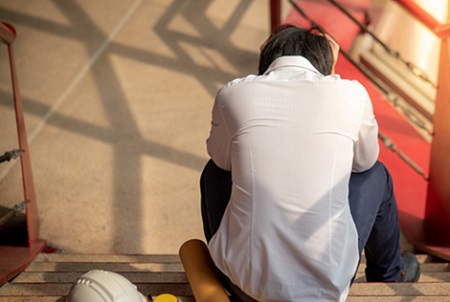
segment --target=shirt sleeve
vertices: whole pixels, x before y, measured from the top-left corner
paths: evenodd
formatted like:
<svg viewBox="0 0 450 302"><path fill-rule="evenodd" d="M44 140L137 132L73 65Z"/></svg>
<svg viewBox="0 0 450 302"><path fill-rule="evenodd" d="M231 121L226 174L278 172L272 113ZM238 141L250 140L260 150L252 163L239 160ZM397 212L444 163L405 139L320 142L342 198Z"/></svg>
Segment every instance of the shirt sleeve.
<svg viewBox="0 0 450 302"><path fill-rule="evenodd" d="M209 137L206 142L207 147L207 151L209 155L215 164L219 167L225 170L229 171L231 170L230 149L231 140L227 126L226 121L223 115L222 105L221 104L222 98L219 91L213 106L212 115L211 128Z"/></svg>
<svg viewBox="0 0 450 302"><path fill-rule="evenodd" d="M365 171L369 169L374 165L377 160L379 154L378 133L378 127L377 122L374 115L371 100L366 92L366 100L364 106L362 119L360 129L358 135L358 139L354 147L354 157L353 161L352 172L361 172Z"/></svg>

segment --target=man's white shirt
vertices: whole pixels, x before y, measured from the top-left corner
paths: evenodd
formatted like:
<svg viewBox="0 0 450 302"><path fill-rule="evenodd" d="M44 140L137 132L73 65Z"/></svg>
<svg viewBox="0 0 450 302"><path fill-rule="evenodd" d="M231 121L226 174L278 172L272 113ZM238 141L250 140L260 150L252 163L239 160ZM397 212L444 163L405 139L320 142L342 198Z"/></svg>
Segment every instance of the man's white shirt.
<svg viewBox="0 0 450 302"><path fill-rule="evenodd" d="M217 267L245 292L259 301L345 301L348 294L351 279L356 271L359 257L357 232L351 216L348 200L348 185L351 172L361 172L371 168L377 159L379 150L377 137L378 129L369 96L363 86L356 81L344 80L337 75L323 76L302 56L285 56L274 61L265 74L260 76L252 75L231 81L218 92L213 109L211 131L207 143L207 150L213 161L220 167L231 172L233 185L230 201L218 230L209 243L210 250Z"/></svg>

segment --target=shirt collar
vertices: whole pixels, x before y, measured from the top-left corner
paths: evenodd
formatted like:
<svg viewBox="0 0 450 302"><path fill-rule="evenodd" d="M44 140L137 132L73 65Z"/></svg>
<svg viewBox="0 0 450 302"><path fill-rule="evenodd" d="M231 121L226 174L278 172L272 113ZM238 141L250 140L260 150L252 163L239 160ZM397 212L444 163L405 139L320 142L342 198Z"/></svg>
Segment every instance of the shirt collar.
<svg viewBox="0 0 450 302"><path fill-rule="evenodd" d="M270 65L264 74L267 74L277 69L287 67L294 67L301 68L314 73L321 75L321 74L305 57L301 56L283 56L274 60Z"/></svg>

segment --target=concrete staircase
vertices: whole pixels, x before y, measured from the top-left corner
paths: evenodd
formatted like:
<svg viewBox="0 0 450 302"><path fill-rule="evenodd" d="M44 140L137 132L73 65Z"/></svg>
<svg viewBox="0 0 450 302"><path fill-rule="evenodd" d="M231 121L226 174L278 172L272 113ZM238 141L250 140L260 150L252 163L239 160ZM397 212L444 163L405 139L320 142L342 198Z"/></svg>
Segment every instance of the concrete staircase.
<svg viewBox="0 0 450 302"><path fill-rule="evenodd" d="M22 273L9 282L0 287L0 302L24 301L37 302L64 301L72 285L81 274L93 269L102 269L119 273L134 283L143 294L154 297L162 293L171 293L177 296L180 302L186 302L195 301L190 288L178 255L92 255L62 254L58 253L48 254L42 253ZM408 284L366 283L364 275L364 258L359 269L355 284L351 288L350 295L347 301L352 302L373 302L377 301L398 302L433 302L450 301L450 267L448 263L427 255L418 255L421 266L422 274L418 283Z"/></svg>

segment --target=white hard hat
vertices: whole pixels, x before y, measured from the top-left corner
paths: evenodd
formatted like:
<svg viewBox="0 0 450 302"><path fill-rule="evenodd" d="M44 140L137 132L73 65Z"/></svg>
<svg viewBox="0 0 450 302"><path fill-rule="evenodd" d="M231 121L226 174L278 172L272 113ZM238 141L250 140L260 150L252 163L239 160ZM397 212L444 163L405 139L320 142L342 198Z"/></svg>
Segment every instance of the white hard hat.
<svg viewBox="0 0 450 302"><path fill-rule="evenodd" d="M119 274L113 272L101 270L92 270L79 277L76 283L72 287L67 298L67 302L149 302L137 289L136 286L124 277Z"/></svg>

